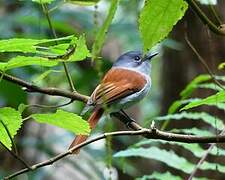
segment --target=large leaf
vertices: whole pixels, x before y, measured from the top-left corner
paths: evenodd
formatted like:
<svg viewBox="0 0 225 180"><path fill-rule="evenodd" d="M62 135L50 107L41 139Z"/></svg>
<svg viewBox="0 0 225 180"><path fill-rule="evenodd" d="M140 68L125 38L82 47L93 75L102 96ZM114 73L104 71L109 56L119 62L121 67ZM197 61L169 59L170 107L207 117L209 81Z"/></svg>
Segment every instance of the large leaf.
<svg viewBox="0 0 225 180"><path fill-rule="evenodd" d="M195 155L193 156L200 158L206 154L205 149L204 149L198 144L192 144L176 142L169 141L171 142L160 140L155 140L152 139L148 140L144 140L134 145L135 147L139 147L149 145L155 145L157 143L168 145L168 144L175 145L182 147L188 151L189 151ZM225 150L221 148L214 146L212 150L209 153L209 154L217 156L219 150L221 157L222 155L224 156L225 154Z"/></svg>
<svg viewBox="0 0 225 180"><path fill-rule="evenodd" d="M13 58L7 62L1 63L0 61L0 70L4 71L15 68L26 66L33 65L46 66L48 67L55 66L59 63L56 61L51 61L46 58L38 57L32 57L20 56L16 56L18 57Z"/></svg>
<svg viewBox="0 0 225 180"><path fill-rule="evenodd" d="M224 129L224 125L222 120L216 117L211 115L204 112L199 112L201 113L195 112L188 112L190 113L183 111L185 112L174 114L172 114L164 116L157 117L155 120L163 121L166 120L179 120L186 119L197 120L201 119L202 120L208 124L212 125L211 126L220 130L222 130ZM216 120L216 125L215 123Z"/></svg>
<svg viewBox="0 0 225 180"><path fill-rule="evenodd" d="M59 41L69 40L74 36L66 36L68 37L64 37L55 39L39 39L41 40L36 39L32 39L16 38L8 39L4 40L0 40L0 52L16 52L31 53L35 53L37 48L39 44L43 43L47 43Z"/></svg>
<svg viewBox="0 0 225 180"><path fill-rule="evenodd" d="M180 155L175 154L175 152L171 150L169 151L156 147L152 146L154 147L144 148L132 148L125 150L119 152L114 155L114 157L140 157L152 159L159 161L164 163L170 167L177 169L189 174L190 173L193 171L196 165L194 164L193 164L183 157L178 156ZM225 166L219 164L211 163L204 161L204 162L200 167L199 169L206 170L215 170L215 166L217 166L219 172L225 173Z"/></svg>
<svg viewBox="0 0 225 180"><path fill-rule="evenodd" d="M101 27L101 28L98 32L96 36L96 39L93 45L92 50L92 58L94 61L100 52L102 48L106 35L106 34L111 23L115 14L118 4L118 0L114 0L112 1L111 2L111 6L110 8L107 16L106 19Z"/></svg>
<svg viewBox="0 0 225 180"><path fill-rule="evenodd" d="M195 107L202 105L215 105L216 107L217 103L224 103L225 101L225 90L224 90L222 91L221 91L213 95L209 96L206 98L196 101L190 103L183 107L181 110L185 110Z"/></svg>
<svg viewBox="0 0 225 180"><path fill-rule="evenodd" d="M16 135L18 130L19 130L21 126L23 121L20 113L14 109L9 107L3 107L5 108L0 108L0 139L1 143L3 143L7 148L11 150L11 146L12 146L11 140L7 132L7 129L12 138ZM6 127L6 128L4 127L5 125Z"/></svg>
<svg viewBox="0 0 225 180"><path fill-rule="evenodd" d="M144 44L144 50L145 52L152 48L157 43L166 37L173 27L183 16L188 6L186 2L183 0L146 0L145 5L142 11L141 12L139 22L139 28Z"/></svg>
<svg viewBox="0 0 225 180"><path fill-rule="evenodd" d="M114 157L133 157L131 156L140 157L154 159L164 163L171 167L176 168L174 169L179 169L186 173L191 173L193 168L194 168L194 164L192 164L189 162L184 158L177 155L172 151L167 151L156 147L144 148L140 147L142 148L132 148L125 150L119 152L114 155Z"/></svg>
<svg viewBox="0 0 225 180"><path fill-rule="evenodd" d="M68 112L61 110L57 110L57 112L53 114L33 114L32 116L37 122L42 123L46 123L60 127L73 132L77 134L82 134L86 135L89 134L90 130L88 122L84 120L80 116L73 113Z"/></svg>

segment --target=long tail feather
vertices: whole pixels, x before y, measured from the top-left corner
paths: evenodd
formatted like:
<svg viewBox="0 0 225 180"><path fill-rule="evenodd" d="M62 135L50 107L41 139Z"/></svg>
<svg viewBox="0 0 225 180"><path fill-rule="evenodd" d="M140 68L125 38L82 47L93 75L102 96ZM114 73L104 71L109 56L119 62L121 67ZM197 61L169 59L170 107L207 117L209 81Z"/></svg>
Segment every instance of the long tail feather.
<svg viewBox="0 0 225 180"><path fill-rule="evenodd" d="M98 109L94 111L91 115L88 120L88 122L90 126L91 130L95 128L97 124L103 113L103 109ZM71 144L69 148L69 149L87 140L88 136L86 135L78 135L78 137L77 135ZM80 150L81 149L78 149L74 151L73 154L78 154Z"/></svg>

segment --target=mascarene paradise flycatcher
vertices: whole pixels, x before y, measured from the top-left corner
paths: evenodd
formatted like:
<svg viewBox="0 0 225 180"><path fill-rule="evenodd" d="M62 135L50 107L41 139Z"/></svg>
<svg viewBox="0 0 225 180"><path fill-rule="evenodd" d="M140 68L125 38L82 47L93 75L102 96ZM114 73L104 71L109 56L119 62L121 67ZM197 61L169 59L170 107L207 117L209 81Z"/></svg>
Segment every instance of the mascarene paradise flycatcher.
<svg viewBox="0 0 225 180"><path fill-rule="evenodd" d="M150 76L151 68L151 59L157 54L152 54L150 53L144 56L140 51L129 51L119 57L113 65L111 69L106 73L101 82L95 89L92 94L87 103L81 114L85 114L88 111L92 113L88 120L91 129L94 129L99 120L104 112L104 107L107 106L110 112L118 112L123 109L128 108L142 99L149 93L151 85L151 80ZM85 135L77 135L70 146L71 148L85 141L89 137ZM76 149L73 153L77 154L80 151Z"/></svg>

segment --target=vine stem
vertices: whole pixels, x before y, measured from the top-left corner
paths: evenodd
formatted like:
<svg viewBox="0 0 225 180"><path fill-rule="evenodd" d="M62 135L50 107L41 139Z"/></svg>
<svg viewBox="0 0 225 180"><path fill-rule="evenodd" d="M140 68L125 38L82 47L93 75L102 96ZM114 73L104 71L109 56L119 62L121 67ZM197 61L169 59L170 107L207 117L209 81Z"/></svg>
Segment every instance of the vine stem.
<svg viewBox="0 0 225 180"><path fill-rule="evenodd" d="M200 8L195 1L196 0L186 0L186 1L193 10L196 13L203 23L207 25L211 31L219 35L225 36L225 31L215 25L206 15Z"/></svg>
<svg viewBox="0 0 225 180"><path fill-rule="evenodd" d="M46 4L42 4L42 8L48 22L48 24L54 38L57 39L57 35L53 26L51 20L49 13L48 8ZM67 66L65 62L62 62L66 76L70 87L71 91L76 92L76 90L73 83L72 79ZM57 42L56 43L57 45Z"/></svg>

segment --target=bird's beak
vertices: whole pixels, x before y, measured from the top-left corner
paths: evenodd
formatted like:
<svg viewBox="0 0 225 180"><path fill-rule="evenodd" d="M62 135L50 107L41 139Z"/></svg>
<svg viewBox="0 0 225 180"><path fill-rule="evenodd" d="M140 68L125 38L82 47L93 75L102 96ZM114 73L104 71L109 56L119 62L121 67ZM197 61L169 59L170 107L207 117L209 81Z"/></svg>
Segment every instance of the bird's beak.
<svg viewBox="0 0 225 180"><path fill-rule="evenodd" d="M150 60L155 56L159 54L157 53L153 53L155 54L148 53L150 54L145 55L142 60L143 61Z"/></svg>

